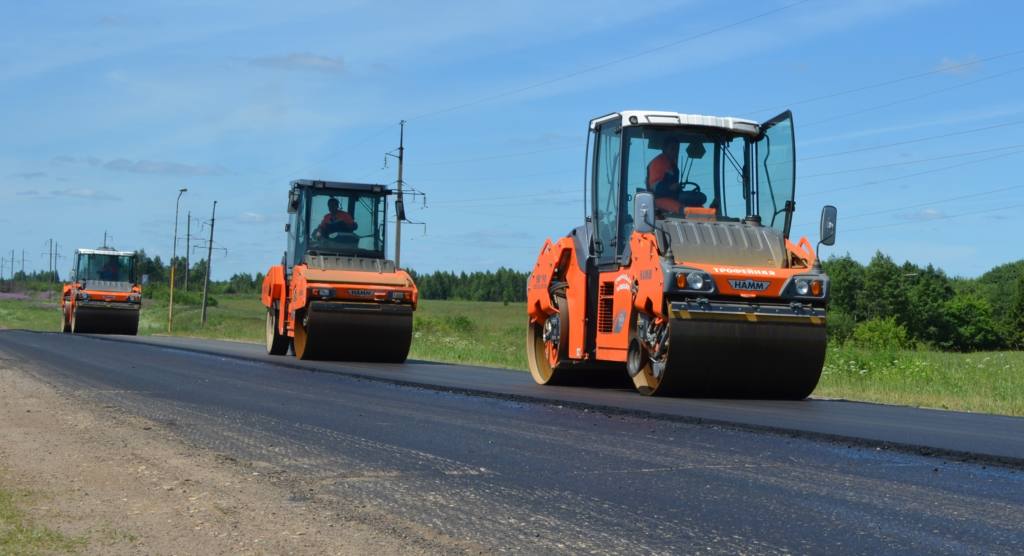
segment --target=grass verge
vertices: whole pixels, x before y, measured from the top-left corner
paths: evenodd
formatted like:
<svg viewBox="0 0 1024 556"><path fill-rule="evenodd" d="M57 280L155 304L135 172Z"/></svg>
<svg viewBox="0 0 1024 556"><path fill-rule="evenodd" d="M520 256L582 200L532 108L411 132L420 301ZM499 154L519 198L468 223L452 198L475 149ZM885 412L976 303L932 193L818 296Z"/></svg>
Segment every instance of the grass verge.
<svg viewBox="0 0 1024 556"><path fill-rule="evenodd" d="M62 553L74 553L86 545L85 539L68 537L59 532L35 523L21 510L20 506L31 504L31 494L9 490L0 487L0 554L11 555L27 555Z"/></svg>
<svg viewBox="0 0 1024 556"><path fill-rule="evenodd" d="M1024 416L1024 352L982 352L966 354L930 351L874 351L842 346L830 346L822 378L814 395L883 403ZM525 370L525 314L521 304L513 303L423 300L414 317L414 339L410 358ZM216 306L209 307L207 327L200 326L198 296L181 296L187 303L179 304L176 292L175 335L257 342L263 342L265 311L257 295L218 295ZM57 302L32 297L28 299L0 299L0 327L57 331L60 317ZM140 334L166 334L167 308L164 299L145 299Z"/></svg>

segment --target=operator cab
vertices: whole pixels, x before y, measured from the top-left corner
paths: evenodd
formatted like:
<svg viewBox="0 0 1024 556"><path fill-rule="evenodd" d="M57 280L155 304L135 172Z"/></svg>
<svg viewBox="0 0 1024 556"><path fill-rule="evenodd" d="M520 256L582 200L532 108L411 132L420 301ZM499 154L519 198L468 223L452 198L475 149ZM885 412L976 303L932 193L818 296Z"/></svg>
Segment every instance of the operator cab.
<svg viewBox="0 0 1024 556"><path fill-rule="evenodd" d="M383 185L321 181L316 180L296 180L291 183L289 195L288 251L285 256L288 269L303 262L306 255L379 259L385 259L385 232L386 210L385 197L389 192Z"/></svg>
<svg viewBox="0 0 1024 556"><path fill-rule="evenodd" d="M762 124L742 119L647 111L623 111L596 118L589 123L593 144L589 191L595 248L600 260L608 262L621 256L633 231L632 200L635 193L650 192L655 196L655 218L709 222L729 222L770 227L788 239L794 203L795 155L792 116L789 110Z"/></svg>
<svg viewBox="0 0 1024 556"><path fill-rule="evenodd" d="M114 291L128 291L136 281L135 270L135 253L128 251L120 251L107 247L103 247L95 249L78 249L75 254L71 280L81 283L83 288Z"/></svg>

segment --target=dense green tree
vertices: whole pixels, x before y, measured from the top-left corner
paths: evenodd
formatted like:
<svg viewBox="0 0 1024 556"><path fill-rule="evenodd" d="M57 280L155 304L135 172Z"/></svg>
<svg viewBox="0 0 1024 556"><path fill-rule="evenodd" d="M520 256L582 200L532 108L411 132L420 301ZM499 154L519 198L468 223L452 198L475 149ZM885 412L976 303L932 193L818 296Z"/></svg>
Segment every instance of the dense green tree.
<svg viewBox="0 0 1024 556"><path fill-rule="evenodd" d="M909 304L905 319L907 330L913 339L935 345L941 342L950 330L945 311L946 304L954 295L953 287L944 273L930 265L922 269L917 267L909 268L908 263L904 265L904 275L907 280L907 296Z"/></svg>
<svg viewBox="0 0 1024 556"><path fill-rule="evenodd" d="M958 351L970 351L1005 348L993 318L992 307L986 299L974 294L957 294L947 302L944 310L949 326L945 339L941 342L942 347Z"/></svg>
<svg viewBox="0 0 1024 556"><path fill-rule="evenodd" d="M908 304L907 289L903 270L889 257L878 251L865 268L864 283L862 292L863 308L858 317L870 319L883 319L887 317L895 317L900 324L906 326L907 322Z"/></svg>
<svg viewBox="0 0 1024 556"><path fill-rule="evenodd" d="M1010 313L1010 328L1011 332L1009 338L1017 349L1024 349L1024 274L1017 281L1017 285L1013 303Z"/></svg>
<svg viewBox="0 0 1024 556"><path fill-rule="evenodd" d="M833 257L823 262L823 268L830 278L830 308L841 312L853 319L863 318L865 312L862 306L861 298L864 286L865 268L848 254L841 257Z"/></svg>

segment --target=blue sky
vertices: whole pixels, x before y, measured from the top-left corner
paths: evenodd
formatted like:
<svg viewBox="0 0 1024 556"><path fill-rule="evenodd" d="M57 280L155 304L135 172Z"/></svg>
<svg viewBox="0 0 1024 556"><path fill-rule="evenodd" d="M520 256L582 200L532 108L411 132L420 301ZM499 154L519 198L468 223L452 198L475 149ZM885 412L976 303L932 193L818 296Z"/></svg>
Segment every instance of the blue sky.
<svg viewBox="0 0 1024 556"><path fill-rule="evenodd" d="M403 227L402 265L421 270L483 270L505 266L529 271L544 238L562 236L581 221L585 128L589 118L622 109L650 109L767 119L789 106L795 113L798 161L796 235L816 237L817 214L826 202L839 207L839 240L826 254L848 252L864 262L879 248L899 260L938 264L953 275L976 276L992 266L1024 257L1016 215L1024 209L1024 179L1018 169L1024 155L1024 46L1018 24L1024 10L1018 3L944 0L811 0L735 26L728 25L792 4L793 0L733 2L690 0L553 2L536 0L486 2L104 2L19 2L7 7L0 25L0 255L27 250L26 269L46 269L46 239L60 241L63 253L100 244L106 229L117 247L170 255L176 191L183 186L181 235L186 211L208 220L212 202L219 201L215 243L228 251L214 255L214 278L263 270L278 261L284 248L285 196L290 179L314 178L391 183L395 165L382 169L383 153L397 146L399 119L407 119L406 183L427 193L426 201L409 202L408 217L426 225Z"/></svg>

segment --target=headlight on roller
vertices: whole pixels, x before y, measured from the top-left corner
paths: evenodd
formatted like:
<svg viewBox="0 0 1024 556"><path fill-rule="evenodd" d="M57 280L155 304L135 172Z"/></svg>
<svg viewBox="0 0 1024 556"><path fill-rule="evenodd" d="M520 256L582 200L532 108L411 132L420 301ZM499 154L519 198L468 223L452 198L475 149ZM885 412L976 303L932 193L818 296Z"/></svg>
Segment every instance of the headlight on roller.
<svg viewBox="0 0 1024 556"><path fill-rule="evenodd" d="M329 299L334 297L335 293L334 288L312 288L312 294L314 297L318 297L322 299Z"/></svg>
<svg viewBox="0 0 1024 556"><path fill-rule="evenodd" d="M807 296L810 292L810 284L807 280L801 279L797 279L795 282L795 289L797 294L803 296Z"/></svg>
<svg viewBox="0 0 1024 556"><path fill-rule="evenodd" d="M128 296L128 301L133 303L137 303L141 302L141 295L137 293L133 293Z"/></svg>
<svg viewBox="0 0 1024 556"><path fill-rule="evenodd" d="M400 301L405 299L405 292L399 291L393 291L389 293L389 295L390 299L394 300L398 300Z"/></svg>
<svg viewBox="0 0 1024 556"><path fill-rule="evenodd" d="M686 278L686 282L687 286L691 289L698 290L703 290L705 286L705 282L704 278L700 272L694 272L687 274Z"/></svg>
<svg viewBox="0 0 1024 556"><path fill-rule="evenodd" d="M89 299L89 295L87 293L83 292L79 292L76 297L80 300L87 300Z"/></svg>

